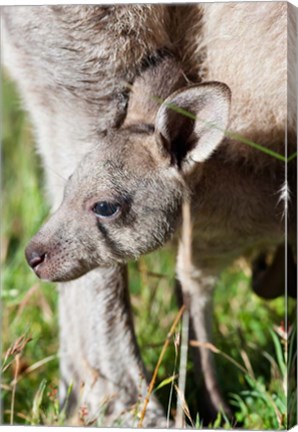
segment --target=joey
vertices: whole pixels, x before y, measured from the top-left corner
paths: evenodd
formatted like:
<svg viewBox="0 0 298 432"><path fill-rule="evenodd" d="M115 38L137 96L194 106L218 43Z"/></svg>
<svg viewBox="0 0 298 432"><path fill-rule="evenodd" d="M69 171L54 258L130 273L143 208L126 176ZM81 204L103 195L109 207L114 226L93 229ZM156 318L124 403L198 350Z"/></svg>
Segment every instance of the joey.
<svg viewBox="0 0 298 432"><path fill-rule="evenodd" d="M98 266L108 266L129 261L156 249L169 240L181 221L181 207L184 200L188 200L191 187L187 181L197 170L196 177L200 174L204 161L208 159L221 142L228 122L230 91L224 83L211 82L182 88L169 96L161 105L157 112L154 125L124 123L123 128L108 131L100 137L98 146L85 157L66 184L63 201L60 207L34 238L26 249L27 260L38 276L44 279L59 281L71 280ZM181 108L191 114L191 118L177 112L177 108ZM135 115L128 110L128 118Z"/></svg>

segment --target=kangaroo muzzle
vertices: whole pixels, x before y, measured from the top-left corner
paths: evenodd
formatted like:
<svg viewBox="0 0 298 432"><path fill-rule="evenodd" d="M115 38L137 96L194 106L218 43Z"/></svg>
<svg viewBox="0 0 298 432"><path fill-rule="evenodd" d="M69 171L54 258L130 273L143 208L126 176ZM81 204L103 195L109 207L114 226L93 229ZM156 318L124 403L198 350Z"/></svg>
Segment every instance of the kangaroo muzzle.
<svg viewBox="0 0 298 432"><path fill-rule="evenodd" d="M43 248L37 246L34 241L31 241L27 247L25 251L25 256L27 261L29 265L38 277L42 278L42 272L41 270L42 266L47 260L48 255Z"/></svg>

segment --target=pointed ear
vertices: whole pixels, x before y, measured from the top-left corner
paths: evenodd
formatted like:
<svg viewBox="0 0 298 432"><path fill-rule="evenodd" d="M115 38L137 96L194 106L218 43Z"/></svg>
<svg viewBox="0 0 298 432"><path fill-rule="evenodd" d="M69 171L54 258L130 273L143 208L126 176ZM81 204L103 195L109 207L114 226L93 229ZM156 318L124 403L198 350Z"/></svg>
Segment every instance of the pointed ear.
<svg viewBox="0 0 298 432"><path fill-rule="evenodd" d="M216 82L209 82L185 88L174 93L165 100L158 111L155 122L155 131L158 144L161 148L163 154L169 154L171 158L171 163L176 165L184 171L190 171L195 165L195 163L205 161L217 147L223 139L225 130L228 123L231 94L230 89L225 84Z"/></svg>

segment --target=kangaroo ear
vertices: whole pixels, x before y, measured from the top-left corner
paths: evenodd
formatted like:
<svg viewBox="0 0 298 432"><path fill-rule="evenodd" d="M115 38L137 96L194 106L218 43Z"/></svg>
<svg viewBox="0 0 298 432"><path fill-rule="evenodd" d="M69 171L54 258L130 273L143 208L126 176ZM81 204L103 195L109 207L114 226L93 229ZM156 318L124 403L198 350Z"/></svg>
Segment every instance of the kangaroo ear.
<svg viewBox="0 0 298 432"><path fill-rule="evenodd" d="M162 150L163 154L170 154L172 164L175 164L184 171L190 171L195 165L195 163L205 161L222 141L228 122L231 93L229 87L222 83L211 82L191 86L178 91L174 93L165 100L158 111L155 122L155 131L157 141Z"/></svg>

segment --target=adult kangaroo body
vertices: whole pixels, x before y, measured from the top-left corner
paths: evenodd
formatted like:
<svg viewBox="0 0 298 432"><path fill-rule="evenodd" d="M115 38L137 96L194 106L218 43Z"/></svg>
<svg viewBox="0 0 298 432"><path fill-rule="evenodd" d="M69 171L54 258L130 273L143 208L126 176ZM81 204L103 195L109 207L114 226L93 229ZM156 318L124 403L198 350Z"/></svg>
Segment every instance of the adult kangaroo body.
<svg viewBox="0 0 298 432"><path fill-rule="evenodd" d="M7 8L3 10L5 36L6 62L19 86L35 126L39 150L43 159L50 201L54 212L61 202L66 179L73 173L85 155L97 146L101 132L121 125L126 117L129 94L127 83L134 85L135 80L173 51L180 60L181 68L190 80L214 80L226 83L232 91L231 118L229 129L283 154L287 108L287 58L286 54L287 5L283 3L263 4L216 5L172 7L163 6L63 7ZM135 339L130 310L125 265L117 264L110 267L97 268L78 279L60 284L61 370L61 399L63 400L70 382L74 382L73 403L87 403L90 419L95 418L103 402L108 402L106 424L112 424L119 416L131 426L129 409L136 403L140 387L140 376L145 374ZM267 193L275 194L284 182L284 172L280 162L269 158L235 139L226 139L212 164L205 168L210 176L226 177L225 166L239 166L252 177L260 172L259 181L248 186L253 200L259 200L258 187L270 177ZM216 222L210 231L210 221L205 220L205 234L209 224L208 239L197 233L195 254L198 258L199 277L188 282L196 286L197 294L192 300L192 316L201 323L209 319L204 308L209 305L215 274L243 250L231 243L228 262L222 259L227 245L221 246L222 232L218 232ZM282 208L281 204L272 218L272 206L262 207L268 240L274 234L277 243L283 237ZM212 369L208 367L211 355L203 351L203 363L211 405L215 411L224 405L217 388ZM157 401L151 397L145 425L162 425L163 413ZM288 130L290 147L295 144L295 97L289 100ZM234 195L235 180L233 176L222 195L236 200L246 213L248 201L240 201L241 190ZM228 227L237 227L237 217L229 212L225 215ZM178 275L183 278L183 247L181 247L178 262ZM213 243L212 256L201 253L206 242ZM207 336L203 326L203 333L197 337L204 341ZM205 198L208 205L213 202L206 192ZM294 79L295 71L290 69L289 78ZM143 381L141 392L146 392L146 381ZM275 71L268 78L268 70ZM243 230L251 230L249 223Z"/></svg>

